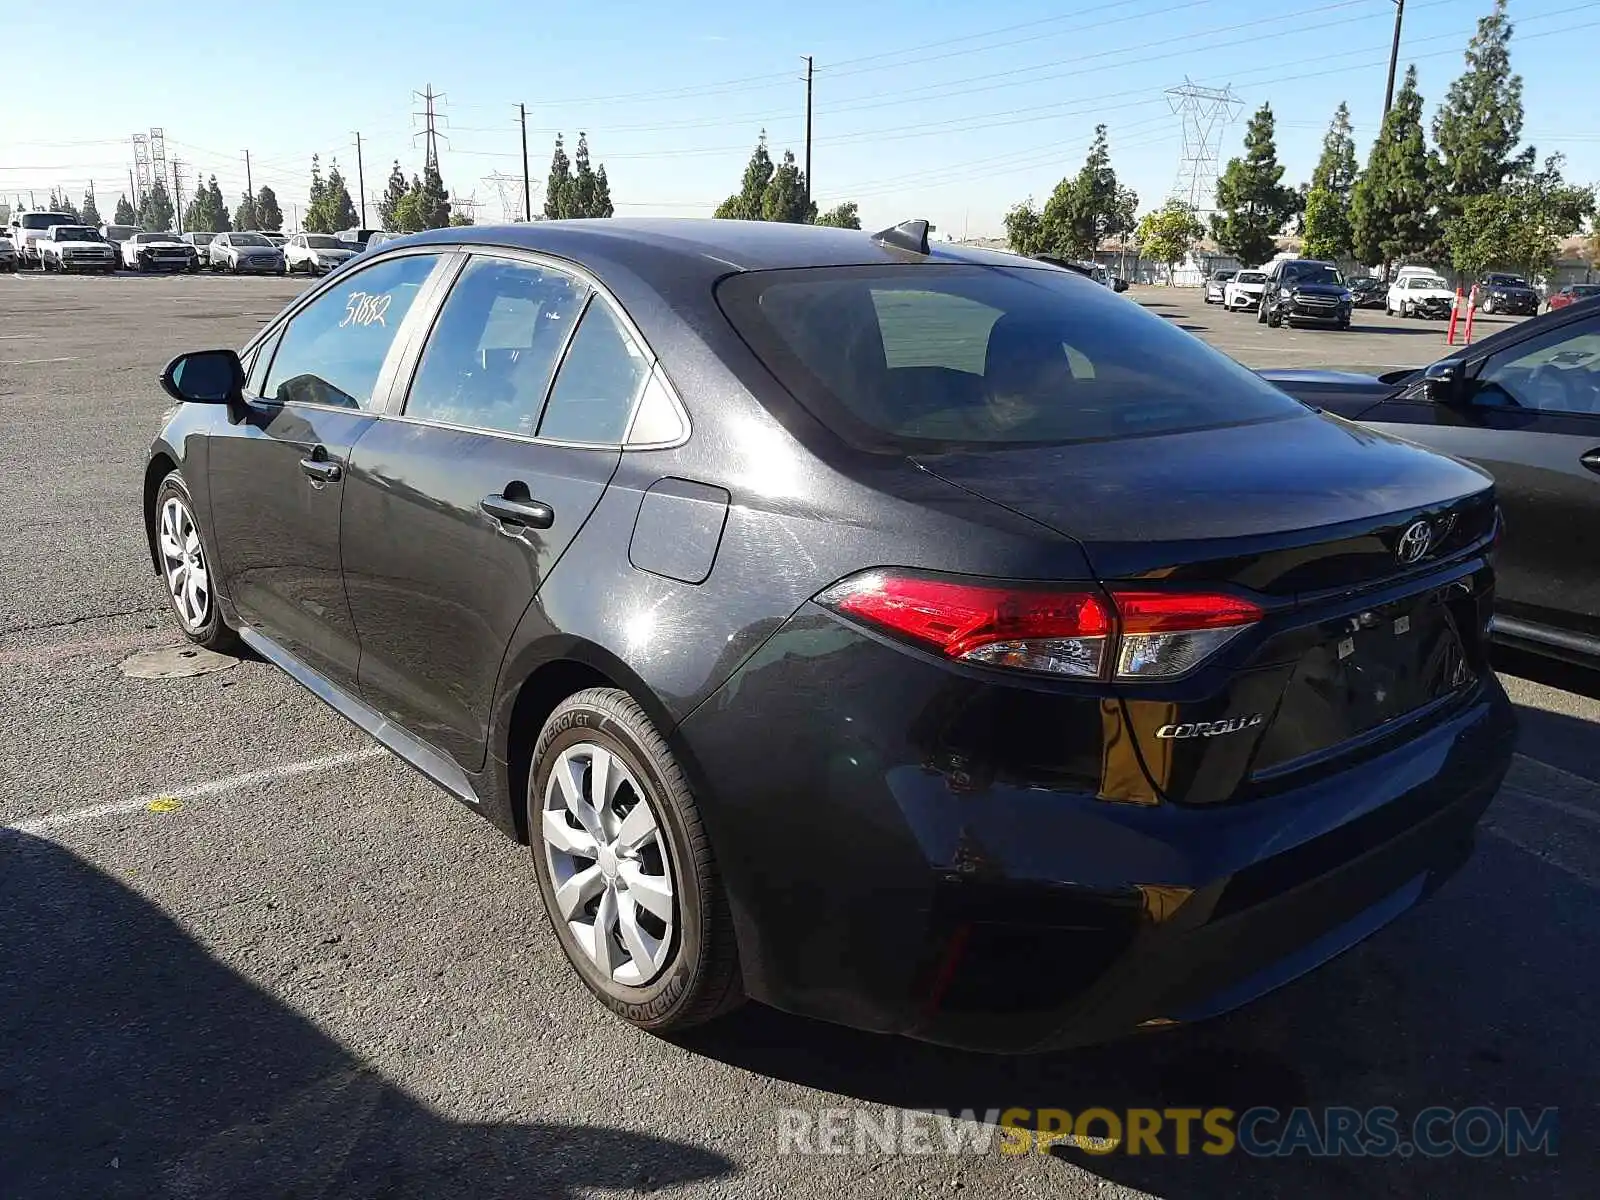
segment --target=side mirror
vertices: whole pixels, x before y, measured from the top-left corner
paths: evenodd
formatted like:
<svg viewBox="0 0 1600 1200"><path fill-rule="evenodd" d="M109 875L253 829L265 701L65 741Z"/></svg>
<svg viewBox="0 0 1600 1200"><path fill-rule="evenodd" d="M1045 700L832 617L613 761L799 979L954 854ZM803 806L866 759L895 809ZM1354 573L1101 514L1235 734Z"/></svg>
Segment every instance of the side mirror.
<svg viewBox="0 0 1600 1200"><path fill-rule="evenodd" d="M1426 368L1423 375L1424 389L1429 400L1444 405L1458 405L1466 400L1466 392L1459 362L1444 361L1433 364Z"/></svg>
<svg viewBox="0 0 1600 1200"><path fill-rule="evenodd" d="M168 395L180 402L204 404L234 404L242 402L245 374L237 353L230 348L192 352L178 356L167 365L160 378L161 385Z"/></svg>

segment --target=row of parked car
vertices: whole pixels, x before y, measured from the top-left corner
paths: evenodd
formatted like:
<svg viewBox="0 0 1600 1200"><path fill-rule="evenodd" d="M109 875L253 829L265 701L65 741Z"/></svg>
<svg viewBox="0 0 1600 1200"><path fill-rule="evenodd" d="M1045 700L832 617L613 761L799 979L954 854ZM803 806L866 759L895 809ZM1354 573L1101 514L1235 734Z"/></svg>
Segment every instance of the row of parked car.
<svg viewBox="0 0 1600 1200"><path fill-rule="evenodd" d="M1283 259L1254 270L1217 269L1208 276L1205 286L1205 303L1222 305L1227 311L1256 310L1260 321L1270 325L1331 324L1348 329L1353 309L1378 308L1395 317L1448 318L1457 294L1444 276L1425 266L1402 266L1389 283L1369 276L1346 280L1335 264L1323 261ZM1537 315L1541 305L1540 293L1521 275L1491 271L1475 283L1479 309L1488 314ZM1568 284L1549 297L1547 312L1600 293L1600 284Z"/></svg>
<svg viewBox="0 0 1600 1200"><path fill-rule="evenodd" d="M94 229L66 213L22 212L12 217L5 237L0 237L0 271L34 269L46 271L112 273L120 269L142 272L211 270L234 273L323 275L337 269L373 242L391 239L399 235L357 228L336 234L241 231L228 233L147 231L136 226L107 224Z"/></svg>

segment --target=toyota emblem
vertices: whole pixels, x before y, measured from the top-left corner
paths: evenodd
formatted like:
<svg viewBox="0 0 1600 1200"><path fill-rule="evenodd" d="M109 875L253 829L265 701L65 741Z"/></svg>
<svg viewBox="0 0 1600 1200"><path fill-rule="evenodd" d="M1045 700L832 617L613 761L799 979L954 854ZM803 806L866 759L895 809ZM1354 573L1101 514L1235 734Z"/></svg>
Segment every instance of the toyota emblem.
<svg viewBox="0 0 1600 1200"><path fill-rule="evenodd" d="M1413 564L1425 557L1431 546L1433 535L1429 524L1423 520L1418 520L1404 530L1399 539L1396 548L1397 559L1402 564Z"/></svg>

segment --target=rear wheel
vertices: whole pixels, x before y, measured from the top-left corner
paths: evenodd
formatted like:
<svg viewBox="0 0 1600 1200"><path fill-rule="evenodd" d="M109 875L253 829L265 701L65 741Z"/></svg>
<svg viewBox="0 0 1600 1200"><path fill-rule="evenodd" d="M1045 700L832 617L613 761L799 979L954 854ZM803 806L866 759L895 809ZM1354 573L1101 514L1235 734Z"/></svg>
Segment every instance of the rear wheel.
<svg viewBox="0 0 1600 1200"><path fill-rule="evenodd" d="M630 696L616 689L598 688L577 693L561 703L546 722L534 748L525 803L531 849L544 906L564 953L586 986L611 1011L640 1028L661 1031L691 1027L735 1007L743 999L730 913L712 852L688 783L661 735Z"/></svg>
<svg viewBox="0 0 1600 1200"><path fill-rule="evenodd" d="M237 647L237 635L223 622L190 494L179 472L172 471L162 480L157 493L154 516L156 551L171 607L187 639L213 651L226 652Z"/></svg>

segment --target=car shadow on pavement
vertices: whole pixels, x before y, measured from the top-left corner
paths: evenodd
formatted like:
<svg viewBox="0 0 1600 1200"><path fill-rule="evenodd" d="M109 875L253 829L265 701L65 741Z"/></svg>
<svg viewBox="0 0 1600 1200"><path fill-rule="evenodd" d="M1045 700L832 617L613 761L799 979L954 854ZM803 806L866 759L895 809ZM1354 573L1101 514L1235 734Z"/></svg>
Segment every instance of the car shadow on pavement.
<svg viewBox="0 0 1600 1200"><path fill-rule="evenodd" d="M1401 1134L1430 1106L1558 1109L1556 1155L1408 1157L1312 1156L1176 1155L1170 1124L1162 1157L1056 1146L1053 1153L1101 1179L1167 1197L1234 1198L1591 1196L1600 1161L1591 1131L1598 1115L1590 1076L1600 1053L1595 1031L1600 1014L1592 962L1600 950L1592 919L1593 891L1496 839L1482 838L1474 861L1432 900L1312 975L1227 1017L1072 1051L1009 1058L967 1053L895 1037L864 1034L751 1006L678 1042L705 1056L873 1104L957 1113L1052 1108L1077 1114L1094 1107L1125 1115L1130 1109L1213 1108L1308 1108L1319 1122L1328 1107L1397 1109Z"/></svg>
<svg viewBox="0 0 1600 1200"><path fill-rule="evenodd" d="M63 1200L68 1197L397 1198L403 1197L562 1198L612 1190L634 1193L730 1176L734 1163L698 1147L604 1126L569 1124L463 1124L441 1117L389 1082L302 1016L218 961L168 916L133 890L51 842L0 828L0 1173L0 1192L9 1200Z"/></svg>

